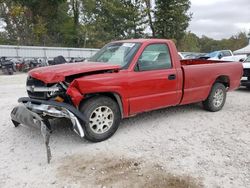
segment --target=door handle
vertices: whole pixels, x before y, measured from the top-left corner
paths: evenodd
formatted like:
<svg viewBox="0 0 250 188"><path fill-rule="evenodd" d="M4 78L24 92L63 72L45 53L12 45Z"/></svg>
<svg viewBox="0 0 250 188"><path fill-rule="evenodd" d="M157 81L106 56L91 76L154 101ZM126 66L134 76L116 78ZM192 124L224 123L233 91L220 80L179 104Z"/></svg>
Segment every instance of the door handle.
<svg viewBox="0 0 250 188"><path fill-rule="evenodd" d="M175 80L176 79L176 75L174 74L172 74L168 76L168 79L171 80Z"/></svg>

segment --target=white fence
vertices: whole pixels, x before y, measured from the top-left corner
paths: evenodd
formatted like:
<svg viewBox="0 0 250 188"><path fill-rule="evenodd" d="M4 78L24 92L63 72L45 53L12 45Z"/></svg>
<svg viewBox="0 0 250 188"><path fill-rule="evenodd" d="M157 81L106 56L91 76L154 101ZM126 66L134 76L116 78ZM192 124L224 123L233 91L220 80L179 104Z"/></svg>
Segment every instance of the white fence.
<svg viewBox="0 0 250 188"><path fill-rule="evenodd" d="M98 50L99 49L85 48L71 48L51 47L45 47L25 46L18 46L4 45L0 45L0 57L20 58L47 58L45 59L53 58L60 55L64 56L66 58L75 58L79 57L83 58L87 58L95 54Z"/></svg>

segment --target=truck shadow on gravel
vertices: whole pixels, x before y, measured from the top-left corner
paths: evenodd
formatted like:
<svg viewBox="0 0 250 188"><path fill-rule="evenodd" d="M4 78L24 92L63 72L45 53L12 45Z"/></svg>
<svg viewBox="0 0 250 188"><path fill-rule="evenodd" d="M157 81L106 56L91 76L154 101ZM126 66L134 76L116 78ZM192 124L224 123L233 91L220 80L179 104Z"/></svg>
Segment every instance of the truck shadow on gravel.
<svg viewBox="0 0 250 188"><path fill-rule="evenodd" d="M195 179L189 176L176 176L166 172L164 168L158 164L151 164L147 162L144 162L138 159L131 159L119 157L108 157L102 154L99 154L94 156L82 155L74 155L63 159L60 163L61 164L57 169L57 177L59 181L63 186L68 185L76 185L82 187L117 187L121 188L126 187L161 188L202 188L203 186L199 179Z"/></svg>
<svg viewBox="0 0 250 188"><path fill-rule="evenodd" d="M235 91L237 92L241 92L250 93L250 89L249 89L245 87L241 87Z"/></svg>
<svg viewBox="0 0 250 188"><path fill-rule="evenodd" d="M151 111L152 112L146 112L127 119L122 120L118 132L121 132L125 130L129 127L136 126L134 127L135 129L138 124L139 123L143 123L143 127L144 126L150 125L150 123L156 121L160 121L169 117L175 118L176 115L179 119L182 113L188 114L187 113L193 114L197 112L200 113L207 113L207 112L203 110L200 103L194 103L196 104L192 104L180 106L171 107L163 109ZM70 129L71 122L67 119L56 119L51 122L51 123L53 131L53 137L57 137L60 138L65 139L65 137L69 137L77 142L87 142L86 140L82 139L81 139L72 131Z"/></svg>

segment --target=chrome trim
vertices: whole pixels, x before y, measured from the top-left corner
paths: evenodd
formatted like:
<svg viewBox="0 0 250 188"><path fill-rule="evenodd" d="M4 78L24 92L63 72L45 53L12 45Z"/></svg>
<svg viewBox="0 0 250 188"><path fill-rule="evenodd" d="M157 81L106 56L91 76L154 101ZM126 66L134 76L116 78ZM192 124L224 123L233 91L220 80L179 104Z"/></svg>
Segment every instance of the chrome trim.
<svg viewBox="0 0 250 188"><path fill-rule="evenodd" d="M26 89L31 92L55 92L60 91L60 88L56 86L48 87L42 87L30 86L26 86Z"/></svg>
<svg viewBox="0 0 250 188"><path fill-rule="evenodd" d="M73 125L74 132L76 132L80 137L84 137L84 131L77 117L71 112L67 109L62 107L56 107L51 105L39 104L41 105L30 103L32 102L28 102L24 104L27 108L28 109L35 113L41 113L43 117L44 116L48 115L49 116L59 118L66 118L70 119Z"/></svg>
<svg viewBox="0 0 250 188"><path fill-rule="evenodd" d="M68 86L62 82L58 83L63 87L63 89L67 90Z"/></svg>

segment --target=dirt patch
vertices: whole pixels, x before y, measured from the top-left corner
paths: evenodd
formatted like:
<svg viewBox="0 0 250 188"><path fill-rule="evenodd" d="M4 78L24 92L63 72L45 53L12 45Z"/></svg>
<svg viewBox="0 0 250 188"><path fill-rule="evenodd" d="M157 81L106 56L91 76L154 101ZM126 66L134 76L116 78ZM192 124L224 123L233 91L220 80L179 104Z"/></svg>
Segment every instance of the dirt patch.
<svg viewBox="0 0 250 188"><path fill-rule="evenodd" d="M88 187L133 187L156 188L199 188L203 187L200 181L191 177L187 176L177 176L166 172L164 168L158 164L151 164L138 159L131 159L119 157L107 157L101 154L94 156L76 155L63 159L62 165L58 167L57 172L57 177L60 181L68 185L76 185Z"/></svg>

